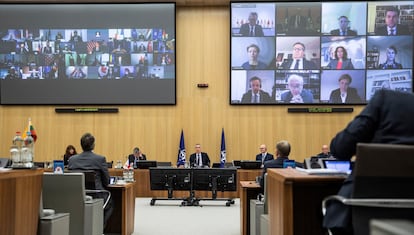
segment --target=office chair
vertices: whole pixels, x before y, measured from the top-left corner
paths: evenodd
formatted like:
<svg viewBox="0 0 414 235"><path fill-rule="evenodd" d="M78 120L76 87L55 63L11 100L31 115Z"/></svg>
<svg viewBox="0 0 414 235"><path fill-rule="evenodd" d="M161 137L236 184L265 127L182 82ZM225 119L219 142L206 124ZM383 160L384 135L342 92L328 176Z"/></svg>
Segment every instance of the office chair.
<svg viewBox="0 0 414 235"><path fill-rule="evenodd" d="M44 173L43 178L43 188L42 193L43 199L43 203L46 208L53 208L58 213L70 213L69 232L70 235L102 235L103 231L103 199L92 199L86 196L85 187L85 177L83 173L66 173L62 174Z"/></svg>
<svg viewBox="0 0 414 235"><path fill-rule="evenodd" d="M337 195L329 196L322 201L322 211L325 216L326 206L329 201L335 200L347 205L352 206L352 224L355 235L369 234L369 223L371 219L413 219L414 211L414 176L413 172L414 166L414 145L378 144L369 144L359 143L357 146L357 158L354 170L354 189L352 198L347 198Z"/></svg>
<svg viewBox="0 0 414 235"><path fill-rule="evenodd" d="M103 198L104 200L103 209L107 208L111 198L111 192L107 190L100 189L96 189L95 180L97 176L96 172L92 170L88 171L73 171L73 170L70 172L80 172L84 174L85 176L85 190L86 194L91 196L94 198Z"/></svg>

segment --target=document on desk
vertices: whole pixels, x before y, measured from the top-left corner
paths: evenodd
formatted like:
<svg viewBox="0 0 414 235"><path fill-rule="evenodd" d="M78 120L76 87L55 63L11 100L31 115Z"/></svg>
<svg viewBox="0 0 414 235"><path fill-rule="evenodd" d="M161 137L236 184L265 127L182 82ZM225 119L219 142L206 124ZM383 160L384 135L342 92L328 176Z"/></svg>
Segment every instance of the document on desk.
<svg viewBox="0 0 414 235"><path fill-rule="evenodd" d="M346 176L350 174L351 173L350 171L346 171L335 169L328 169L324 168L314 169L307 169L296 167L295 169L306 174L313 175L342 175Z"/></svg>

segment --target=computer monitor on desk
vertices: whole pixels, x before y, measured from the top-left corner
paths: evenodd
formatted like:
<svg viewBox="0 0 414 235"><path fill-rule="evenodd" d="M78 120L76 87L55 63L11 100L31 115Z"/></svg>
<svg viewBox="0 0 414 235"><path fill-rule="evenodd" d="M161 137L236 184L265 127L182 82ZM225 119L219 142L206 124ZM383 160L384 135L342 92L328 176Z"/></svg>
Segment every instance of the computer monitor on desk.
<svg viewBox="0 0 414 235"><path fill-rule="evenodd" d="M193 190L216 191L237 191L237 168L206 168L202 169L200 168L198 169L193 169Z"/></svg>
<svg viewBox="0 0 414 235"><path fill-rule="evenodd" d="M240 162L240 165L241 169L260 169L261 167L261 163L262 165L261 161L254 161L244 160Z"/></svg>
<svg viewBox="0 0 414 235"><path fill-rule="evenodd" d="M157 161L147 160L141 160L136 162L136 168L141 169L149 169L151 167L157 167Z"/></svg>
<svg viewBox="0 0 414 235"><path fill-rule="evenodd" d="M150 186L151 190L171 190L171 192L175 190L183 191L187 191L191 190L192 169L184 168L158 167L154 168L150 168Z"/></svg>

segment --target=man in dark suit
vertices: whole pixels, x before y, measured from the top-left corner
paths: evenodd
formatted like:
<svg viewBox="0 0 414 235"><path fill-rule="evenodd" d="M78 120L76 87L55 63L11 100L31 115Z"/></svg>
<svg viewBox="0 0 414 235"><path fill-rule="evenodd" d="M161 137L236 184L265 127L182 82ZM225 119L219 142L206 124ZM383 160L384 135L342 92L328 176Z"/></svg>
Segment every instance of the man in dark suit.
<svg viewBox="0 0 414 235"><path fill-rule="evenodd" d="M290 143L285 140L283 140L276 143L276 159L275 159L265 162L263 169L260 185L263 192L264 186L264 176L266 173L268 168L283 168L283 163L285 160L289 160L289 156L291 149Z"/></svg>
<svg viewBox="0 0 414 235"><path fill-rule="evenodd" d="M256 161L261 161L262 163L262 167L263 167L265 162L271 160L275 159L273 158L275 157L271 154L267 152L267 148L265 144L263 144L259 146L260 153L256 155Z"/></svg>
<svg viewBox="0 0 414 235"><path fill-rule="evenodd" d="M308 21L308 17L303 16L301 10L301 8L297 8L295 14L290 16L288 20L288 25L287 34L290 35L300 35L307 34L307 29L306 29Z"/></svg>
<svg viewBox="0 0 414 235"><path fill-rule="evenodd" d="M258 16L259 15L255 12L251 12L249 15L248 19L249 23L247 23L243 24L240 28L239 33L241 36L260 37L264 36L263 30L261 26L257 24Z"/></svg>
<svg viewBox="0 0 414 235"><path fill-rule="evenodd" d="M375 34L378 35L391 35L389 36L398 35L410 35L410 33L407 25L404 25L398 24L399 20L399 13L400 13L398 9L394 7L389 7L386 9L385 18L385 23L386 25L381 27L377 27L375 30Z"/></svg>
<svg viewBox="0 0 414 235"><path fill-rule="evenodd" d="M272 100L269 94L261 89L261 79L255 76L250 79L250 87L251 89L242 96L241 103L272 103Z"/></svg>
<svg viewBox="0 0 414 235"><path fill-rule="evenodd" d="M95 139L93 135L89 133L85 133L80 140L83 151L82 153L71 157L68 163L68 170L91 170L95 171L96 175L95 182L95 189L100 190L106 189L110 181L110 178L107 166L106 158L104 156L98 155L93 152L95 145ZM113 210L111 198L108 204L104 211L104 225L105 225L112 213ZM103 199L106 200L106 198Z"/></svg>
<svg viewBox="0 0 414 235"><path fill-rule="evenodd" d="M302 76L295 74L291 74L288 78L287 84L289 89L289 90L282 93L281 96L281 101L285 103L313 103L313 95L310 91L303 89L304 82Z"/></svg>
<svg viewBox="0 0 414 235"><path fill-rule="evenodd" d="M328 158L333 157L332 155L329 151L329 149L328 145L324 144L323 146L322 144L322 152L316 155L316 157L321 158Z"/></svg>
<svg viewBox="0 0 414 235"><path fill-rule="evenodd" d="M348 20L347 16L341 16L338 18L339 28L339 29L332 30L330 33L331 35L340 36L355 36L357 35L356 31L350 30L348 25L350 21Z"/></svg>
<svg viewBox="0 0 414 235"><path fill-rule="evenodd" d="M305 46L302 42L297 42L293 44L293 49L292 60L288 60L282 63L281 67L283 68L281 69L293 69L298 70L307 69L305 70L313 69L317 69L317 66L311 61L306 60L305 57Z"/></svg>
<svg viewBox="0 0 414 235"><path fill-rule="evenodd" d="M356 146L358 142L367 143L379 143L402 144L414 145L414 122L409 118L414 116L414 94L388 90L378 90L370 100L366 107L347 126L344 130L340 132L332 139L330 147L331 152L337 159L344 160L350 160L356 153ZM342 204L335 202L329 203L323 224L325 228L330 228L334 235L339 234L352 234L352 228L350 208ZM353 175L351 174L345 181L341 189L338 194L348 198L352 196L353 182Z"/></svg>
<svg viewBox="0 0 414 235"><path fill-rule="evenodd" d="M146 157L146 155L142 153L138 147L136 147L133 149L133 153L128 156L128 159L126 163L125 164L126 167L131 166L129 165L133 164L133 168L137 168L137 161L143 160L147 160Z"/></svg>
<svg viewBox="0 0 414 235"><path fill-rule="evenodd" d="M354 88L349 87L352 81L352 77L348 74L342 74L338 80L339 82L339 88L332 91L330 95L329 102L330 103L361 103L362 101L361 97L358 94L357 90Z"/></svg>
<svg viewBox="0 0 414 235"><path fill-rule="evenodd" d="M208 154L204 152L201 152L201 146L200 144L196 144L195 147L195 153L191 154L190 157L190 166L193 167L210 167L210 160Z"/></svg>

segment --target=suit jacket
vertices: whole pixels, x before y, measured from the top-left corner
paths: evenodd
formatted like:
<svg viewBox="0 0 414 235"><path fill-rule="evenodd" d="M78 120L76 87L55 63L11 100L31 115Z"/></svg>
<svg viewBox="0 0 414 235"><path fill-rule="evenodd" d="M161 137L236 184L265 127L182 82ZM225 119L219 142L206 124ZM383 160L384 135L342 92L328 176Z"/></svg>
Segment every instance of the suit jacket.
<svg viewBox="0 0 414 235"><path fill-rule="evenodd" d="M354 67L351 61L351 59L347 59L342 61L342 68L340 69L354 69ZM340 60L334 59L332 59L327 66L328 67L331 69L338 69L336 68L339 61Z"/></svg>
<svg viewBox="0 0 414 235"><path fill-rule="evenodd" d="M249 23L244 23L240 28L239 32L241 35L242 36L250 36L250 28ZM263 30L261 26L259 25L255 25L254 32L255 30L255 36L257 37L264 36Z"/></svg>
<svg viewBox="0 0 414 235"><path fill-rule="evenodd" d="M263 168L262 176L260 181L260 185L263 193L264 187L264 176L267 171L268 168L283 168L283 163L285 160L289 160L289 158L287 157L276 157L278 158L268 161L266 161Z"/></svg>
<svg viewBox="0 0 414 235"><path fill-rule="evenodd" d="M305 104L306 103L313 103L313 95L310 91L303 89L301 93L300 94ZM281 97L281 101L283 101L285 103L290 103L290 102L293 97L292 93L289 91L282 93Z"/></svg>
<svg viewBox="0 0 414 235"><path fill-rule="evenodd" d="M370 100L363 110L349 123L345 129L337 134L332 140L330 146L331 153L338 159L345 160L350 160L356 152L356 146L358 142L369 143L378 143L405 144L414 145L414 124L409 117L414 117L414 94L388 90L378 90ZM330 203L327 208L327 213L324 219L323 226L328 228L349 226L350 222L350 209L338 203ZM352 196L353 184L353 174L345 181L338 194L347 197Z"/></svg>
<svg viewBox="0 0 414 235"><path fill-rule="evenodd" d="M399 24L395 27L397 28L397 34L395 35L410 35L410 33L407 25L403 25ZM375 29L375 35L380 35L387 36L388 34L387 26L383 26Z"/></svg>
<svg viewBox="0 0 414 235"><path fill-rule="evenodd" d="M105 157L94 153L91 151L85 151L80 154L72 156L69 160L68 165L68 170L92 170L96 172L95 185L96 189L104 189L108 186L110 178Z"/></svg>
<svg viewBox="0 0 414 235"><path fill-rule="evenodd" d="M273 101L268 93L261 90L259 91L260 95L260 103L272 103ZM253 103L251 102L252 98L252 90L250 90L244 94L242 98L241 103Z"/></svg>
<svg viewBox="0 0 414 235"><path fill-rule="evenodd" d="M264 162L271 160L275 159L273 158L275 157L271 154L269 153L267 153L265 157ZM262 161L262 153L260 153L256 155L256 161Z"/></svg>
<svg viewBox="0 0 414 235"><path fill-rule="evenodd" d="M379 65L378 68L383 69L401 69L403 68L401 64L394 61L395 62L391 65L388 65L386 61L385 63Z"/></svg>
<svg viewBox="0 0 414 235"><path fill-rule="evenodd" d="M346 31L346 35L343 36L357 36L357 32L349 29ZM336 29L334 30L333 30L329 33L332 35L339 36L340 34L340 29Z"/></svg>
<svg viewBox="0 0 414 235"><path fill-rule="evenodd" d="M203 167L210 167L210 160L208 154L204 152L201 152L202 162ZM195 161L197 161L196 157L196 153L194 153L190 155L190 166L193 166L198 167L197 162Z"/></svg>
<svg viewBox="0 0 414 235"><path fill-rule="evenodd" d="M304 59L303 60L303 69L317 69L317 68L316 64L311 61ZM294 61L295 60L289 60L284 62L283 62L281 66L282 68L280 69L290 69L291 66Z"/></svg>
<svg viewBox="0 0 414 235"><path fill-rule="evenodd" d="M361 103L362 101L362 100L358 94L357 90L354 88L349 87L347 91L347 96L345 100L345 103ZM342 102L340 90L339 88L334 90L333 90L330 95L329 103L342 103Z"/></svg>
<svg viewBox="0 0 414 235"><path fill-rule="evenodd" d="M133 167L136 168L136 161L143 160L147 160L146 157L145 153L144 155L143 153L141 157L140 155L136 160L135 157L133 154L130 154L128 157L128 166L131 163L133 163Z"/></svg>

